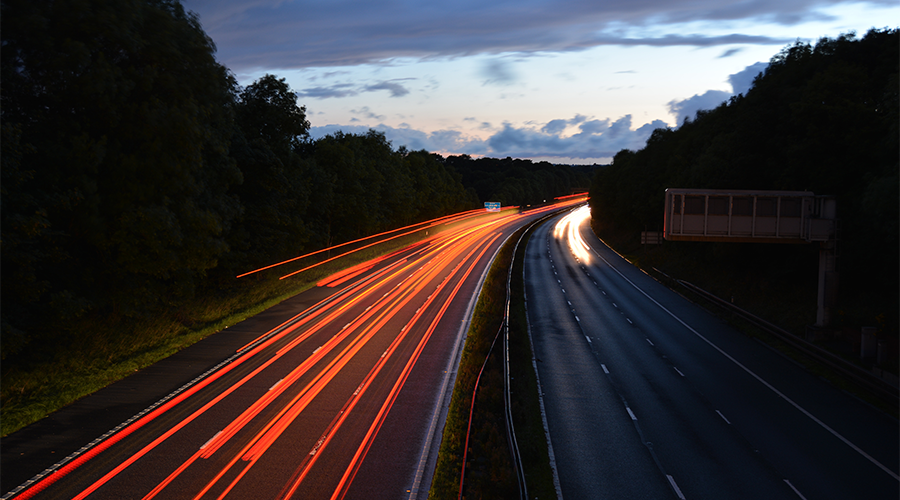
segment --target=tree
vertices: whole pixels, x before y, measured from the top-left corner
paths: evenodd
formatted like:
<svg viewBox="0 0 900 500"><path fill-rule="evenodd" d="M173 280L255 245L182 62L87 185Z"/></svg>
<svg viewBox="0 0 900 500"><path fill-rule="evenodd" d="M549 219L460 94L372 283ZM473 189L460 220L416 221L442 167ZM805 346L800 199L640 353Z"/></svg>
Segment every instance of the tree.
<svg viewBox="0 0 900 500"><path fill-rule="evenodd" d="M225 262L229 276L234 272L296 255L303 247L308 238L304 217L308 206L309 180L305 177L303 161L295 151L308 136L309 123L305 116L305 107L298 106L296 95L283 79L267 74L241 91L234 105L236 119L231 142L231 154L242 174L243 182L232 187L231 192L241 203L242 213L228 237L231 250Z"/></svg>
<svg viewBox="0 0 900 500"><path fill-rule="evenodd" d="M229 186L240 180L240 173L227 153L232 121L230 103L233 78L214 58L214 45L201 29L198 19L174 0L56 0L9 0L2 3L2 118L5 138L14 137L18 154L9 176L15 177L16 195L5 192L3 218L3 269L13 269L19 251L7 252L6 241L16 239L15 248L27 248L39 255L25 271L27 280L39 284L37 293L20 296L3 293L4 324L25 325L37 313L43 322L108 306L126 314L145 311L157 304L190 295L200 278L227 249L223 235L239 209L234 199L224 196ZM38 231L23 231L23 217L40 222Z"/></svg>

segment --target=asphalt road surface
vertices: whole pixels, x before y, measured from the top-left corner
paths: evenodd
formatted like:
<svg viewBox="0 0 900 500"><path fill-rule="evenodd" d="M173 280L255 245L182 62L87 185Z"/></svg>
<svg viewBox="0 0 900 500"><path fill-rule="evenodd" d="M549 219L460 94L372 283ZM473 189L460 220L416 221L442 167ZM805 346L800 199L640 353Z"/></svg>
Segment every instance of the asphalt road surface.
<svg viewBox="0 0 900 500"><path fill-rule="evenodd" d="M587 210L565 219L560 216L542 226L528 243L525 270L528 318L562 498L646 499L671 498L702 499L897 499L900 492L897 420L839 390L769 348L745 336L631 266L591 234Z"/></svg>
<svg viewBox="0 0 900 500"><path fill-rule="evenodd" d="M520 214L515 210L476 217L461 217L452 225L436 227L428 240L321 281L319 286L259 316L229 328L175 356L3 440L4 498L98 499L201 498L426 498L468 319L485 270L501 244L520 226L547 213L545 208ZM123 422L123 408L136 412L119 427L108 422Z"/></svg>

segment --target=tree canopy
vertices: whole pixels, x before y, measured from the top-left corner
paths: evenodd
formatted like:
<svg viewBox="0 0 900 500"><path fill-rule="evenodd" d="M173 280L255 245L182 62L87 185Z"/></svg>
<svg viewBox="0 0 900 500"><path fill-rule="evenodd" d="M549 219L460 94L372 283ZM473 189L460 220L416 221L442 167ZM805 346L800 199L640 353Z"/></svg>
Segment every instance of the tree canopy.
<svg viewBox="0 0 900 500"><path fill-rule="evenodd" d="M88 314L147 315L232 280L235 273L327 245L476 206L458 179L434 154L393 149L382 133L337 134L314 141L308 137L310 123L285 79L268 74L243 89L215 57L215 47L195 16L175 0L4 0L2 7L2 107L2 175L0 209L2 240L2 357L40 339L64 336L70 320Z"/></svg>

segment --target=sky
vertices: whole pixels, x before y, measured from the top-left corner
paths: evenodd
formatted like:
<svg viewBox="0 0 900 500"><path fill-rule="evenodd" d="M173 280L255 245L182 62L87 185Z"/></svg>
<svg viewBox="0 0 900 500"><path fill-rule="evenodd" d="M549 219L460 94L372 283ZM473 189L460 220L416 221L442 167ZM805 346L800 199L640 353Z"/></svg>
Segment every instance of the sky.
<svg viewBox="0 0 900 500"><path fill-rule="evenodd" d="M773 56L797 41L815 44L817 39L853 32L861 37L871 28L896 28L900 23L900 3L895 0L844 1L839 0L445 0L183 0L184 7L197 14L204 29L217 45L217 57L245 87L267 73L284 78L306 109L313 139L335 132L364 133L371 128L383 132L394 148L423 149L441 154L525 158L575 164L607 163L621 149L641 149L654 128L676 127L699 109L710 109L747 89Z"/></svg>

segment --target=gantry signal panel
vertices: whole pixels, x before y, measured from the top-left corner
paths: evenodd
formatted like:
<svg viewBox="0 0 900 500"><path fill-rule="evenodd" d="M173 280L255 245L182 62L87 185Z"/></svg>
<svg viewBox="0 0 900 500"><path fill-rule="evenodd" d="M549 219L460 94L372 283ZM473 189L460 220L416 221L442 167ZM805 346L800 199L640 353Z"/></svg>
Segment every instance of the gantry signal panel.
<svg viewBox="0 0 900 500"><path fill-rule="evenodd" d="M835 229L835 201L833 197L819 196L807 191L766 191L687 189L668 188L665 194L664 236L665 240L686 241L751 242L770 243L803 243L828 241L833 238Z"/></svg>

